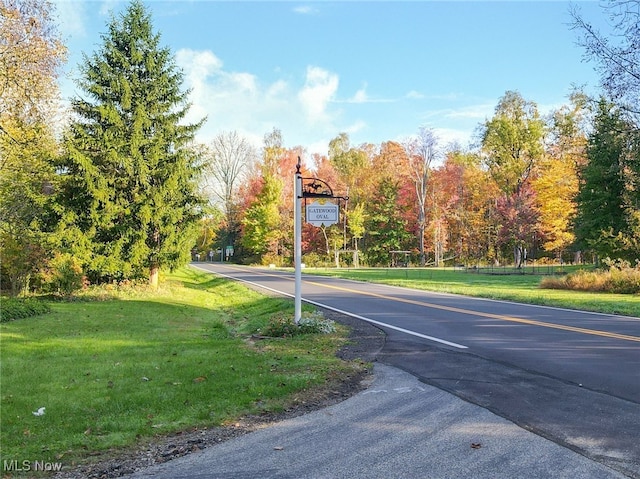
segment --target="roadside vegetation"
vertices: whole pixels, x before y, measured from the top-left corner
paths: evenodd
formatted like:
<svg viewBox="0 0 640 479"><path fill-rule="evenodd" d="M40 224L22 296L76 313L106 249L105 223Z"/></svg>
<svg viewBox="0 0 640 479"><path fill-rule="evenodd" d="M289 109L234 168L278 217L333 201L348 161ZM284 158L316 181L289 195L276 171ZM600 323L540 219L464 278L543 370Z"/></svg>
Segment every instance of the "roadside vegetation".
<svg viewBox="0 0 640 479"><path fill-rule="evenodd" d="M28 317L35 316L47 313L51 311L50 305L36 298L29 297L21 298L5 298L1 298L0 313L0 322L5 322Z"/></svg>
<svg viewBox="0 0 640 479"><path fill-rule="evenodd" d="M263 296L238 284L185 268L167 278L156 291L148 287L122 285L90 289L71 300L46 301L40 315L0 324L1 355L2 460L59 462L66 466L85 460L97 452L116 451L152 437L178 431L232 424L244 415L283 411L308 393L363 370L367 365L361 361L345 362L336 357L335 352L346 341L347 329L309 311L304 312L305 328L292 330L293 304L288 300Z"/></svg>
<svg viewBox="0 0 640 479"><path fill-rule="evenodd" d="M2 299L0 334L0 361L2 425L1 438L3 460L35 460L73 465L97 454L129 447L151 437L186 430L230 424L245 415L282 411L314 390L367 368L363 361L346 362L336 358L335 353L346 341L347 329L324 319L316 312L305 309L300 327L294 324L291 300L264 296L241 285L195 271L188 267L168 276L157 290L144 283L127 282L89 287L67 294ZM435 291L640 317L640 296L637 292L639 269L618 261L602 271L566 266L552 271L550 267L538 268L536 274L508 274L515 270L497 269L489 273L476 270L433 268L320 269L308 268L305 272ZM608 292L604 285L614 285L616 293Z"/></svg>
<svg viewBox="0 0 640 479"><path fill-rule="evenodd" d="M543 288L573 290L595 292L604 292L624 294L640 294L640 263L636 264L636 267L631 267L630 263L626 261L607 261L608 269L591 271L582 269L563 277L544 278L539 286Z"/></svg>
<svg viewBox="0 0 640 479"><path fill-rule="evenodd" d="M80 461L97 452L125 447L155 435L224 424L244 415L281 410L301 395L367 367L361 363L340 361L333 353L346 341L347 331L307 311L302 327L292 324L293 306L289 300L266 297L242 287L183 267L191 260L227 258L243 264L292 265L292 172L301 171L307 189L317 188L316 177L350 200L340 202L341 224L301 228L308 266L383 266L410 263L437 268L349 269L308 269L318 273L432 290L640 317L637 270L612 266L607 273L562 271L562 276L492 274L441 268L453 264L526 264L529 258L580 262L605 256L636 262L639 249L640 122L636 106L638 83L637 31L626 24L635 17L623 15L614 28L622 34L620 47L603 53L593 46L602 45L575 10L573 27L583 34L587 56L599 63L604 75L600 99L576 90L565 105L545 116L516 90L507 90L497 103L493 116L478 126L478 146L444 148L433 129L422 127L406 140L352 145L346 132L329 141L328 154L303 160L305 146L287 146L278 127L266 133L260 151L235 132L222 133L207 145L197 136L206 119L193 118L187 85L175 57L154 27L150 9L140 0L131 0L121 13L112 15L101 43L77 68L78 95L71 99L70 117L61 122L59 77L68 58L53 2L41 0L0 1L3 60L0 71L0 290L13 296L0 304L1 460ZM623 12L638 2L612 1L609 8ZM178 271L159 283L160 271ZM632 70L619 72L619 64L630 65Z"/></svg>
<svg viewBox="0 0 640 479"><path fill-rule="evenodd" d="M637 285L640 272L637 268L598 270L564 266L551 274L545 274L551 270L547 267L539 268L537 273L511 274L516 270L500 268L491 273L449 268L409 268L341 269L307 268L306 273L334 276L363 281L375 282L438 292L460 294L472 296L581 310L640 317L640 294L623 294L623 292ZM615 292L602 288L591 288L587 285L603 284L613 276L616 280L608 282L619 285Z"/></svg>

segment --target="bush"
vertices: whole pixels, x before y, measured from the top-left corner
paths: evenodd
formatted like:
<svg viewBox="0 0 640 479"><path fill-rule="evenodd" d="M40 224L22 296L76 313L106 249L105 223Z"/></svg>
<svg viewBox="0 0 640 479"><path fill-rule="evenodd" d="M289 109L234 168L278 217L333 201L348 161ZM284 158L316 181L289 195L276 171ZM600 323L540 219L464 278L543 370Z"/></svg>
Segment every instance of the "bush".
<svg viewBox="0 0 640 479"><path fill-rule="evenodd" d="M603 262L610 268L608 270L594 271L588 271L582 270L569 274L562 278L546 278L541 282L540 287L550 289L562 289L595 292L603 292L623 294L640 294L640 263L633 267L626 261L621 260L613 261L608 259Z"/></svg>
<svg viewBox="0 0 640 479"><path fill-rule="evenodd" d="M43 273L43 279L47 287L48 291L60 294L66 297L83 288L83 272L81 263L78 259L67 253L57 253L53 259L49 263L48 267Z"/></svg>
<svg viewBox="0 0 640 479"><path fill-rule="evenodd" d="M313 252L312 253L308 253L302 256L302 263L309 267L331 267L335 265L333 258L326 254L321 255L317 253Z"/></svg>
<svg viewBox="0 0 640 479"><path fill-rule="evenodd" d="M286 261L283 256L271 253L266 253L268 254L263 255L261 259L261 264L265 266L268 265L273 264L277 267L285 266Z"/></svg>
<svg viewBox="0 0 640 479"><path fill-rule="evenodd" d="M0 308L0 322L6 322L18 319L30 317L48 313L52 310L48 304L34 298L24 298L20 299L16 298L2 298Z"/></svg>
<svg viewBox="0 0 640 479"><path fill-rule="evenodd" d="M636 262L636 266L634 267L627 261L620 260L616 261L611 261L607 260L607 264L609 265L610 283L611 292L623 294L640 294L640 262Z"/></svg>
<svg viewBox="0 0 640 479"><path fill-rule="evenodd" d="M283 313L279 313L271 317L269 323L260 331L264 336L275 337L291 337L304 334L330 334L335 332L335 323L331 320L325 319L319 311L312 313L303 313L301 319L296 325L293 317Z"/></svg>

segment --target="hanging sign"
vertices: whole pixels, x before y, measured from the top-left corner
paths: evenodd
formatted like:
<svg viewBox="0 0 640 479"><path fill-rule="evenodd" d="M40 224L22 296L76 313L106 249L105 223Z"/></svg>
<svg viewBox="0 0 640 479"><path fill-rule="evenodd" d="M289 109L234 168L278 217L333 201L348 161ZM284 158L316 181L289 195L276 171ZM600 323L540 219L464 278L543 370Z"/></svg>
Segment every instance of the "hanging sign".
<svg viewBox="0 0 640 479"><path fill-rule="evenodd" d="M339 223L339 209L338 205L328 202L321 203L316 201L306 206L306 221L314 226L328 226Z"/></svg>

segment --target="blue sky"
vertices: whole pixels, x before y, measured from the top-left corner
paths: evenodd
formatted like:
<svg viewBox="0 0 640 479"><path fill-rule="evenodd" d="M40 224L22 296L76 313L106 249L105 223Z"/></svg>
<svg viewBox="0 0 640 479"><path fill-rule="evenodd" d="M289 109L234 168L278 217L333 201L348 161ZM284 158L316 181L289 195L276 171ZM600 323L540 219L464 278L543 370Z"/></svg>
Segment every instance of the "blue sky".
<svg viewBox="0 0 640 479"><path fill-rule="evenodd" d="M352 145L406 140L421 127L433 128L443 145L455 140L466 146L477 126L492 116L499 99L508 90L518 90L526 100L535 102L543 114L566 103L573 85L583 85L588 92L598 92L594 65L583 62L583 49L576 45L578 33L569 29L571 1L348 1L328 2L268 1L146 0L162 45L170 47L185 75L185 88L192 88L191 120L209 117L198 138L205 143L221 132L235 130L260 147L263 136L274 128L281 130L286 147L303 146L310 153L326 154L328 142L342 132L348 132ZM61 29L69 51L68 78L62 79L62 94L67 98L74 94L73 78L83 53L91 54L99 48L110 14L123 12L128 3L117 0L55 0ZM602 28L606 25L603 10L596 1L573 1L587 20Z"/></svg>

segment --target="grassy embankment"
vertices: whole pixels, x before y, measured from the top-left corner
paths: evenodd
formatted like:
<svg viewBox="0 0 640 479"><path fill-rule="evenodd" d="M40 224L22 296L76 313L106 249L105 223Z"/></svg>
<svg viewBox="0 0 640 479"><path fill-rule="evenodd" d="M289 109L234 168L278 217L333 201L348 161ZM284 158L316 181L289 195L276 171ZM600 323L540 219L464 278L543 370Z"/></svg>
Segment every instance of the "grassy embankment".
<svg viewBox="0 0 640 479"><path fill-rule="evenodd" d="M640 295L602 293L539 288L541 281L550 276L543 274L501 274L508 270L496 269L495 274L480 273L450 268L414 268L336 269L306 268L305 273L327 275L363 281L375 282L426 290L535 304L640 317ZM562 272L575 271L576 267L564 267ZM548 272L547 268L538 268L539 273Z"/></svg>
<svg viewBox="0 0 640 479"><path fill-rule="evenodd" d="M154 435L231 423L243 415L282 410L303 392L367 367L359 361L347 363L336 358L334 352L345 342L346 328L338 327L336 333L297 336L292 338L249 341L249 337L283 311L294 314L291 300L266 297L237 284L185 268L169 278L157 292L123 289L101 290L102 300L81 299L71 302L52 302L50 313L0 324L1 465L6 461L37 461L71 465L99 451L129 446ZM33 415L41 407L45 408L43 416Z"/></svg>
<svg viewBox="0 0 640 479"><path fill-rule="evenodd" d="M68 466L96 452L126 447L153 435L228 423L243 415L282 409L304 391L363 367L361 363L345 363L335 358L334 352L345 340L346 331L341 327L336 334L307 336L251 342L246 339L283 311L292 314L291 300L265 297L238 284L186 269L174 275L156 292L127 289L101 290L102 299L50 303L51 313L0 324L1 460L58 462ZM622 314L640 317L640 296L539 289L542 275L493 275L432 268L358 269L318 270L310 268L305 272L330 275L438 291ZM42 416L32 414L41 407L47 408Z"/></svg>

